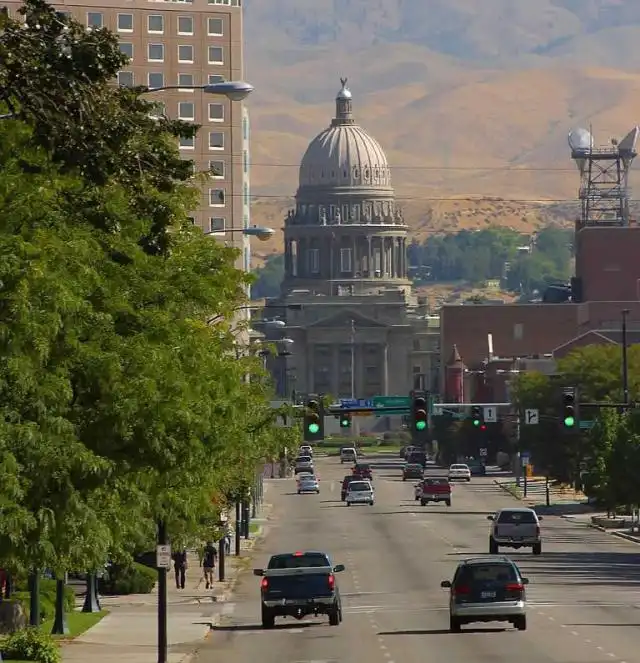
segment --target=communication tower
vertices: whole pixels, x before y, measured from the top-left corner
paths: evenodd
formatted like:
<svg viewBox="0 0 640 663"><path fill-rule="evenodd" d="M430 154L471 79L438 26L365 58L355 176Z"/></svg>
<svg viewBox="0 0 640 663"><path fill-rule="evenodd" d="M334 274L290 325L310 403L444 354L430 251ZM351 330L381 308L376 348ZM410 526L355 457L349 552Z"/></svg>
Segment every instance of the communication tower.
<svg viewBox="0 0 640 663"><path fill-rule="evenodd" d="M581 177L579 196L581 203L581 217L578 222L579 227L590 226L629 226L629 200L628 177L633 160L637 155L636 144L640 130L636 125L621 141L612 138L609 144L595 148L592 133L584 128L578 128L571 131L568 138L572 158L575 162Z"/></svg>

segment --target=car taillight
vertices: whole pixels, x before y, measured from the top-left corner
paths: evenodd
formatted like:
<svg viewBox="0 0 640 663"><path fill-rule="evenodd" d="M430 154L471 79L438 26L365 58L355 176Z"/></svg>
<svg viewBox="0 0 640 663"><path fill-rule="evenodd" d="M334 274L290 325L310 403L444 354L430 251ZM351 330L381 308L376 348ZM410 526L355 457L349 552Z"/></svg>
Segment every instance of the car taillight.
<svg viewBox="0 0 640 663"><path fill-rule="evenodd" d="M523 592L524 590L524 585L520 583L508 583L505 588L507 592Z"/></svg>
<svg viewBox="0 0 640 663"><path fill-rule="evenodd" d="M267 578L262 578L261 583L261 589L265 592L268 588L269 583Z"/></svg>
<svg viewBox="0 0 640 663"><path fill-rule="evenodd" d="M470 594L470 586L460 585L453 588L453 593L456 595L466 595Z"/></svg>
<svg viewBox="0 0 640 663"><path fill-rule="evenodd" d="M335 578L333 574L330 574L328 577L328 581L329 589L332 590L335 588Z"/></svg>

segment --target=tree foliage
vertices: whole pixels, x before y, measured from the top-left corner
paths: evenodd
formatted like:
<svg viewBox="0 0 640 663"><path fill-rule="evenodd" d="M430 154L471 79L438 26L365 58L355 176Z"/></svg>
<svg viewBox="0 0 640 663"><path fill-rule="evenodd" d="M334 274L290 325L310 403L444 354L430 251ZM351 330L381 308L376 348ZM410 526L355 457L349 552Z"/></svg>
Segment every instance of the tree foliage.
<svg viewBox="0 0 640 663"><path fill-rule="evenodd" d="M284 254L275 254L267 257L263 266L255 270L254 274L256 278L251 288L251 295L252 299L261 299L269 297L277 297L280 293L280 286L284 277Z"/></svg>
<svg viewBox="0 0 640 663"><path fill-rule="evenodd" d="M198 194L191 185L191 163L179 158L176 137L193 134L197 127L165 118L150 119L155 106L142 97L144 90L117 89L111 82L123 62L115 37L106 30L87 30L39 0L28 0L22 8L25 23L2 16L0 28L0 101L14 117L0 122L0 567L80 569L101 566L109 555L120 558L151 542L157 519L165 519L180 537L196 536L216 518L216 499L236 483L250 481L260 460L277 446L265 382L248 378L262 370L255 359L237 350L237 330L229 322L243 300L247 277L233 267L238 253L211 240L186 220Z"/></svg>
<svg viewBox="0 0 640 663"><path fill-rule="evenodd" d="M571 232L556 226L548 226L537 233L530 253L529 248L530 238L508 228L492 227L477 231L466 231L429 237L421 244L414 242L409 246L409 261L416 269L417 280L421 282L462 281L477 283L489 280L501 280L506 288L528 294L542 289L551 282L566 281L570 275L571 245Z"/></svg>
<svg viewBox="0 0 640 663"><path fill-rule="evenodd" d="M537 408L540 413L540 424L536 426L521 426L520 450L528 450L537 466L549 471L550 477L584 484L587 493L611 508L621 504L640 504L640 491L637 487L637 470L640 465L640 418L632 413L621 413L614 407L588 407L583 403L621 403L622 397L621 347L615 345L590 345L575 350L558 362L557 376L553 378L539 373L524 373L518 376L514 386L514 402L521 413L527 408ZM579 391L579 399L583 404L579 409L579 418L584 422L594 422L590 430L568 431L562 425L560 386L576 386ZM640 399L640 347L632 346L628 351L630 400Z"/></svg>

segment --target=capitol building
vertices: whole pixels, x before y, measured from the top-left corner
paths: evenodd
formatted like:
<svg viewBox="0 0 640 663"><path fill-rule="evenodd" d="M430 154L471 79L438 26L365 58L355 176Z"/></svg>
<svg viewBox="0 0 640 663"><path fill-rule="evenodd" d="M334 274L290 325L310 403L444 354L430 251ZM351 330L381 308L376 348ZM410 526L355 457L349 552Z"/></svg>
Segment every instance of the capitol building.
<svg viewBox="0 0 640 663"><path fill-rule="evenodd" d="M281 397L296 393L329 394L337 398L369 398L376 395L407 395L412 388L436 390L440 355L438 316L429 315L425 304L414 295L408 273L407 255L408 229L392 188L391 169L381 144L358 125L354 113L354 98L345 79L341 79L342 86L335 99L335 118L309 144L301 160L294 209L289 210L284 223L285 273L279 297L266 301L264 318L278 317L287 323L283 331L293 342L286 353L270 358L269 366Z"/></svg>

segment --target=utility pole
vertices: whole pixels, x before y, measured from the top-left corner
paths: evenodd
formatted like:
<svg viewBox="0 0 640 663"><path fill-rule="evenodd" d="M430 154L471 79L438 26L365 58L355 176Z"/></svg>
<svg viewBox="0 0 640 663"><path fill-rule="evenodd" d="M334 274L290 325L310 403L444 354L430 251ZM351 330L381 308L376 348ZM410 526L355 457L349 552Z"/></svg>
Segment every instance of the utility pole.
<svg viewBox="0 0 640 663"><path fill-rule="evenodd" d="M350 337L351 359L351 398L352 400L356 398L356 335L355 320L351 319L350 324ZM359 432L358 417L357 416L352 419L352 435L358 438Z"/></svg>

